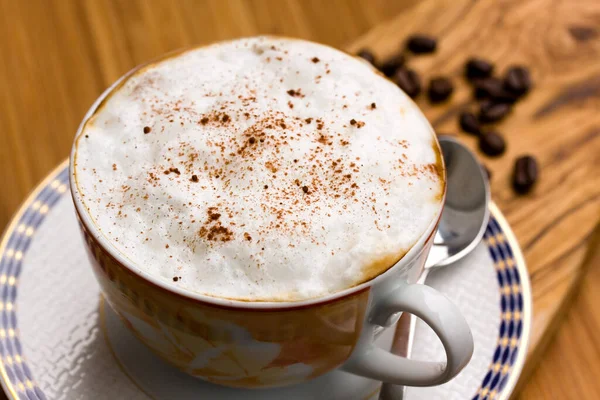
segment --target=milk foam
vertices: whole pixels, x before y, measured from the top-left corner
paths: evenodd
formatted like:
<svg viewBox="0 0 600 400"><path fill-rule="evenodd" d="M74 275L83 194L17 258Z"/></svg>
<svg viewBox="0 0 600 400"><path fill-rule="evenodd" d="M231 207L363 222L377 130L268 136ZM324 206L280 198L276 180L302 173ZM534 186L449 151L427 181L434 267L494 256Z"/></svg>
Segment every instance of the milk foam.
<svg viewBox="0 0 600 400"><path fill-rule="evenodd" d="M77 137L73 168L81 200L101 233L141 270L190 291L217 297L258 301L303 299L321 296L359 284L385 271L407 252L439 213L443 186L438 155L432 132L416 105L394 84L380 76L367 63L326 46L298 40L260 37L232 41L184 52L138 70L113 91Z"/></svg>

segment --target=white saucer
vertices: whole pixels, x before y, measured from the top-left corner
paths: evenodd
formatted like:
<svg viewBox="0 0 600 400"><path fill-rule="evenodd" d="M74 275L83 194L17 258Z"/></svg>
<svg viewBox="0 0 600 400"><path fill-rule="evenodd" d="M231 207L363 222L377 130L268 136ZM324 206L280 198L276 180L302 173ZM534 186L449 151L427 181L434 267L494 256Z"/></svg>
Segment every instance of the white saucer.
<svg viewBox="0 0 600 400"><path fill-rule="evenodd" d="M246 390L224 388L191 378L165 364L134 339L102 299L84 250L68 188L67 162L54 171L25 202L6 231L0 246L0 380L8 397L12 399L237 399L345 399L378 399L380 383L339 371L335 371L307 383L282 389ZM431 388L407 388L406 399L507 399L513 389L524 363L531 326L531 292L525 264L516 240L501 213L493 204L490 223L483 243L462 262L431 274L426 283L441 291L457 304L469 322L475 338L475 350L472 360L461 374L447 384ZM418 321L410 357L417 359L444 360L442 347L429 327ZM393 328L385 331L378 340L380 345L388 348L394 340Z"/></svg>

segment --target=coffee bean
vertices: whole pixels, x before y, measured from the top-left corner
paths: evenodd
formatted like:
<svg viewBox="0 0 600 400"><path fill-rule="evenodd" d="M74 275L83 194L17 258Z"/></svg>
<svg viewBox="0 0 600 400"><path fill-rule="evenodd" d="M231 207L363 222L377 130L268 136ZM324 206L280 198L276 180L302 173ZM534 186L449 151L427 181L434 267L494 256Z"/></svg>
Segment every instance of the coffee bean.
<svg viewBox="0 0 600 400"><path fill-rule="evenodd" d="M490 77L491 78L482 79L475 81L474 96L478 99L489 98L501 103L514 103L519 97L505 89L503 81L498 78Z"/></svg>
<svg viewBox="0 0 600 400"><path fill-rule="evenodd" d="M393 77L394 82L406 93L409 97L414 98L421 92L421 83L420 78L417 73L413 70L408 68L399 68Z"/></svg>
<svg viewBox="0 0 600 400"><path fill-rule="evenodd" d="M534 156L526 155L518 158L515 162L513 173L513 179L512 181L514 190L518 193L523 194L529 192L537 181L539 176L537 162Z"/></svg>
<svg viewBox="0 0 600 400"><path fill-rule="evenodd" d="M488 98L485 98L479 102L479 104L480 110L482 106L483 107L485 108L490 107L493 103L494 105L494 101Z"/></svg>
<svg viewBox="0 0 600 400"><path fill-rule="evenodd" d="M512 104L516 102L519 98L519 97L512 93L507 90L504 89L497 92L493 93L491 97L495 102L502 103Z"/></svg>
<svg viewBox="0 0 600 400"><path fill-rule="evenodd" d="M487 78L491 76L494 69L494 65L488 61L483 59L477 58L472 58L467 61L465 68L465 74L468 80L472 80L476 79Z"/></svg>
<svg viewBox="0 0 600 400"><path fill-rule="evenodd" d="M499 121L505 118L509 114L511 110L511 106L506 103L498 103L494 101L487 101L481 103L479 117L480 122L485 123L490 123Z"/></svg>
<svg viewBox="0 0 600 400"><path fill-rule="evenodd" d="M472 112L462 111L459 118L459 123L462 130L466 132L471 134L478 135L481 133L481 129L480 124L476 116Z"/></svg>
<svg viewBox="0 0 600 400"><path fill-rule="evenodd" d="M435 51L437 46L437 40L431 36L415 34L408 38L407 44L407 48L412 52L416 54L420 54L431 53Z"/></svg>
<svg viewBox="0 0 600 400"><path fill-rule="evenodd" d="M479 99L488 98L492 97L492 94L503 89L503 81L498 78L490 77L490 78L475 80L474 83L474 94L475 98Z"/></svg>
<svg viewBox="0 0 600 400"><path fill-rule="evenodd" d="M394 75L398 69L404 66L405 62L405 56L402 54L398 54L388 59L383 63L379 67L379 69L385 76L390 77Z"/></svg>
<svg viewBox="0 0 600 400"><path fill-rule="evenodd" d="M513 66L508 69L505 76L504 81L504 87L509 91L519 96L523 96L525 94L531 89L532 83L530 76L529 71L526 67L520 66Z"/></svg>
<svg viewBox="0 0 600 400"><path fill-rule="evenodd" d="M449 98L453 92L454 88L451 80L447 78L443 77L436 77L431 79L428 90L428 94L429 98L432 103L436 103L441 102Z"/></svg>
<svg viewBox="0 0 600 400"><path fill-rule="evenodd" d="M482 133L479 138L479 147L481 151L485 154L489 156L498 156L502 154L506 149L506 144L504 139L499 133L491 131L487 131L489 132Z"/></svg>
<svg viewBox="0 0 600 400"><path fill-rule="evenodd" d="M373 53L368 49L362 49L356 54L359 58L360 57L367 61L373 65L375 65L376 61L376 59Z"/></svg>

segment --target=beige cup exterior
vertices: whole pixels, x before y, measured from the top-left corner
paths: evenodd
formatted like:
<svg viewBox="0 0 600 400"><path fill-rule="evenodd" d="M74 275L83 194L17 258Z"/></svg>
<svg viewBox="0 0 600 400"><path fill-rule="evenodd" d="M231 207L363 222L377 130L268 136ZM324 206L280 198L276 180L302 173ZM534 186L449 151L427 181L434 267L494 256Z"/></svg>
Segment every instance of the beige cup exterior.
<svg viewBox="0 0 600 400"><path fill-rule="evenodd" d="M246 388L279 386L303 382L341 366L350 356L361 334L369 303L372 287L368 286L333 300L317 301L309 305L295 307L293 303L285 303L275 308L241 308L211 304L167 290L141 277L111 255L82 222L80 217L80 225L94 272L107 301L134 335L163 359L189 374L218 384ZM415 282L422 269L427 251L423 251L398 279Z"/></svg>
<svg viewBox="0 0 600 400"><path fill-rule="evenodd" d="M137 338L163 359L190 375L222 385L244 388L274 387L304 382L339 367L357 374L397 384L438 384L456 375L468 361L472 352L472 338L463 317L443 296L429 288L423 292L420 285L414 285L422 272L439 220L432 221L426 232L398 263L370 281L318 299L295 302L268 303L231 301L187 292L142 272L124 255L119 253L97 229L79 197L73 166L77 145L72 149L70 177L76 212L96 278L108 303ZM410 311L424 318L442 338L448 357L448 368L441 364L410 361L390 354L369 356L374 338L389 321L388 316L403 311ZM421 308L417 303L429 298L449 315L447 321L437 320L433 312ZM90 109L79 129L78 136L87 120L95 113L109 93L120 85L126 75L105 92ZM410 293L410 299L402 299L402 293ZM388 366L378 367L379 358ZM462 339L452 343L451 335ZM453 331L454 324L461 329Z"/></svg>

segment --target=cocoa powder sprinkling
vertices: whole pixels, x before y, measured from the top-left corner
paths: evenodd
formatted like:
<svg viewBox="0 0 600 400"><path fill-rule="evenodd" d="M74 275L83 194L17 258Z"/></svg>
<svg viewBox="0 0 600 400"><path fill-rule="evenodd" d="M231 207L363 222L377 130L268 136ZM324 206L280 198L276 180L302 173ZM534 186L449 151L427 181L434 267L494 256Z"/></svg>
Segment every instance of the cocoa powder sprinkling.
<svg viewBox="0 0 600 400"><path fill-rule="evenodd" d="M301 98L306 97L302 94L301 89L291 89L287 91L287 94L293 97L299 97Z"/></svg>
<svg viewBox="0 0 600 400"><path fill-rule="evenodd" d="M221 214L217 212L215 207L210 207L208 210L208 216L210 221L218 220L221 216Z"/></svg>
<svg viewBox="0 0 600 400"><path fill-rule="evenodd" d="M171 173L175 173L176 175L180 175L180 172L178 168L174 167L170 167L169 169L165 170L164 169L164 174L167 175Z"/></svg>
<svg viewBox="0 0 600 400"><path fill-rule="evenodd" d="M362 121L358 121L355 119L351 119L350 121L350 125L355 126L358 128L361 128L366 124Z"/></svg>
<svg viewBox="0 0 600 400"><path fill-rule="evenodd" d="M157 132L144 140L164 140L165 148L155 166L145 171L141 177L130 177L127 188L116 187L123 197L109 205L122 219L138 207L128 208L137 198L144 199L144 214L156 215L169 223L170 232L176 232L193 254L205 246L215 247L235 239L252 248L255 243L258 249L267 242L260 242L274 231L290 236L299 235L314 244L325 245L313 227L297 216L332 217L357 204L372 217L379 230L386 226L385 206L376 202L377 196L384 196L393 184L393 180L366 176L361 161L356 155L358 130L370 122L378 105L364 101L375 94L367 90L354 93L347 91L328 104L327 109L319 110L312 96L315 76L326 83L330 69L325 60L304 55L312 63L309 81L313 86L286 90L294 82L281 79L279 94L268 93L242 77L230 93L203 93L210 104L209 108L196 107L188 102L179 100L161 101L152 98L149 92L140 91L138 100L148 106L142 122L153 124L143 128L144 134ZM433 177L439 173L435 165L414 166L400 155L394 165L394 173L411 177ZM179 208L177 196L162 189L168 184L192 193L209 193L209 196L189 196ZM249 215L266 216L260 223L243 226ZM178 139L173 130L193 132L190 139ZM390 140L389 145L406 149L407 143ZM389 140L385 135L374 134L369 140ZM262 105L266 103L278 105L267 110ZM145 232L139 241L154 237ZM272 55L271 66L278 65L276 56ZM378 189L377 193L369 193L373 185ZM119 170L125 170L124 165L119 162ZM348 116L354 116L348 124Z"/></svg>

